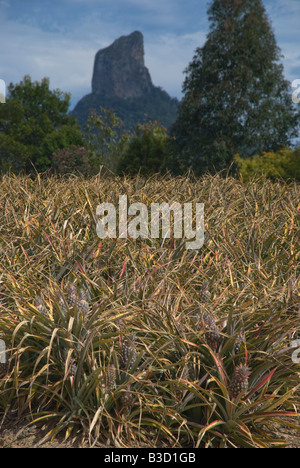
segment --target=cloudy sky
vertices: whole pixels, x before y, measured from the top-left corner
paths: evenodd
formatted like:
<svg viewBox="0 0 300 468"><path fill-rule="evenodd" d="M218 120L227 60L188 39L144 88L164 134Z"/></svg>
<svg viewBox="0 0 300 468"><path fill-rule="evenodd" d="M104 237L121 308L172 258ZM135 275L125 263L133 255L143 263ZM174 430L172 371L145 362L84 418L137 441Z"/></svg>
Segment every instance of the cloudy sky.
<svg viewBox="0 0 300 468"><path fill-rule="evenodd" d="M90 92L94 57L97 50L107 46L120 36L139 30L144 34L145 62L150 72L154 85L163 87L172 97L181 98L181 90L184 77L183 71L191 60L196 47L203 45L208 31L207 11L208 1L204 0L0 0L0 78L7 83L20 81L25 74L30 74L33 80L41 80L44 76L49 77L51 90L57 88L72 94L71 109L82 96ZM283 61L286 78L291 81L300 78L300 0L263 0L278 43L284 56Z"/></svg>

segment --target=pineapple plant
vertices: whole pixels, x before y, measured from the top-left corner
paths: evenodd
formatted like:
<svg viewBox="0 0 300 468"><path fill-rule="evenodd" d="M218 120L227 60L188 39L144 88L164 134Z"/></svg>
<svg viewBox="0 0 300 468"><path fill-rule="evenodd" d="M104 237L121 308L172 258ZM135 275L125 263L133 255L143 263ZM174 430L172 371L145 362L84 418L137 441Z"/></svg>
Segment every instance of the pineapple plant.
<svg viewBox="0 0 300 468"><path fill-rule="evenodd" d="M235 367L234 373L232 378L229 384L229 392L232 397L232 398L236 398L240 395L244 394L248 389L249 383L248 384L248 380L250 373L250 368L245 364L240 364L239 366Z"/></svg>

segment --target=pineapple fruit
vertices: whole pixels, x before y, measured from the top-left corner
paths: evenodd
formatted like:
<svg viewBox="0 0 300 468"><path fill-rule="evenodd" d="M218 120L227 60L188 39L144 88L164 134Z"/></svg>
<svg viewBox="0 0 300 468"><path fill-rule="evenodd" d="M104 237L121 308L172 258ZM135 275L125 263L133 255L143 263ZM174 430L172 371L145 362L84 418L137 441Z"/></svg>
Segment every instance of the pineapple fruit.
<svg viewBox="0 0 300 468"><path fill-rule="evenodd" d="M66 298L67 304L69 308L73 308L76 306L77 302L77 292L75 286L71 284L72 285L69 285L67 292L67 296Z"/></svg>
<svg viewBox="0 0 300 468"><path fill-rule="evenodd" d="M37 296L34 301L34 305L39 312L44 316L47 316L47 310L45 306L45 304L43 300L40 296Z"/></svg>
<svg viewBox="0 0 300 468"><path fill-rule="evenodd" d="M210 298L211 298L211 294L209 290L209 285L207 281L205 281L202 285L201 290L199 294L199 299L200 303L205 303L209 302Z"/></svg>
<svg viewBox="0 0 300 468"><path fill-rule="evenodd" d="M236 398L240 395L244 394L248 389L249 383L248 385L248 380L250 373L250 369L247 365L243 364L241 364L235 368L234 374L230 382L229 387L229 391L230 395L234 398Z"/></svg>
<svg viewBox="0 0 300 468"><path fill-rule="evenodd" d="M86 295L83 290L80 290L78 294L77 308L79 313L83 315L85 318L89 313L89 309L90 311L89 305L86 298Z"/></svg>
<svg viewBox="0 0 300 468"><path fill-rule="evenodd" d="M64 295L59 289L55 293L54 300L54 304L58 307L63 314L66 315L69 309L75 308L85 319L90 312L90 306L85 293L81 288L78 292L74 284L70 284L67 289L67 293ZM33 304L34 304L35 308L39 311L41 315L45 316L49 313L45 304L44 296L44 292L42 292L41 295L35 297Z"/></svg>
<svg viewBox="0 0 300 468"><path fill-rule="evenodd" d="M109 393L113 392L116 386L116 369L113 363L107 369L105 373L104 379L105 385L105 389L107 393Z"/></svg>
<svg viewBox="0 0 300 468"><path fill-rule="evenodd" d="M134 336L130 338L122 338L121 355L121 365L122 367L130 369L134 364L136 360L137 354L135 343L135 338Z"/></svg>
<svg viewBox="0 0 300 468"><path fill-rule="evenodd" d="M207 312L204 312L202 318L205 331L205 338L207 343L212 349L216 350L219 345L221 341L221 335L220 330L216 324L214 319L212 315Z"/></svg>
<svg viewBox="0 0 300 468"><path fill-rule="evenodd" d="M245 336L243 330L240 330L235 339L234 346L233 345L234 354L238 354L240 351L242 343L246 342L245 341Z"/></svg>
<svg viewBox="0 0 300 468"><path fill-rule="evenodd" d="M131 392L130 385L128 385L126 390L121 394L120 399L121 403L123 407L127 408L131 407L134 404L135 398L134 394Z"/></svg>
<svg viewBox="0 0 300 468"><path fill-rule="evenodd" d="M66 300L66 304L63 298L60 299L59 304L63 311L66 311L66 305L70 308L77 308L78 312L84 316L86 318L90 311L90 309L85 292L81 289L77 292L77 291L76 287L72 284L70 284L67 290Z"/></svg>
<svg viewBox="0 0 300 468"><path fill-rule="evenodd" d="M59 292L57 292L55 298L60 309L65 315L67 311L67 306L62 294Z"/></svg>

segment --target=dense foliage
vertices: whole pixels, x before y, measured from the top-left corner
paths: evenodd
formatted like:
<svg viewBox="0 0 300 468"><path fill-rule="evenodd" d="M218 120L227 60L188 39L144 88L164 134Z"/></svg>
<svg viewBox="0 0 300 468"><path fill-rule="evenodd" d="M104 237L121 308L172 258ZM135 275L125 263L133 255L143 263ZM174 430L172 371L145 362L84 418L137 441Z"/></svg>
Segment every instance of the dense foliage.
<svg viewBox="0 0 300 468"><path fill-rule="evenodd" d="M243 158L238 155L236 155L234 159L240 174L245 181L261 175L270 178L295 179L299 181L300 179L300 147L294 150L286 148L276 152L265 152L261 155L256 155L252 157Z"/></svg>
<svg viewBox="0 0 300 468"><path fill-rule="evenodd" d="M72 112L72 114L84 129L89 117L90 110L96 111L103 118L100 108L113 109L116 115L122 120L124 128L128 131L134 131L138 124L143 124L150 121L159 121L161 125L169 129L175 121L177 117L178 103L178 99L171 99L166 92L159 88L153 88L152 91L139 98L133 98L123 99L115 97L110 97L100 94L90 94L84 97L77 105Z"/></svg>
<svg viewBox="0 0 300 468"><path fill-rule="evenodd" d="M51 166L51 155L55 150L71 145L83 145L84 141L82 133L74 118L68 114L70 95L57 90L53 91L49 90L49 81L46 77L40 82L32 82L28 75L18 84L9 84L8 89L8 96L5 104L0 105L0 169L4 171L10 169L14 171L31 171L35 169L42 172Z"/></svg>
<svg viewBox="0 0 300 468"><path fill-rule="evenodd" d="M299 184L253 181L248 184L221 176L199 178L171 177L107 177L100 174L89 179L73 176L69 178L4 176L0 180L1 229L0 338L6 343L7 358L5 372L0 364L0 425L19 418L44 430L45 439L61 434L65 437L85 439L89 444L104 447L281 447L285 442L273 434L279 421L289 427L299 412L299 360L294 359L299 353L293 344L299 334L299 228ZM205 243L199 251L185 250L185 239L99 239L96 234L96 207L100 201L117 204L119 194L127 194L129 204L143 201L149 208L151 202L205 203ZM240 372L246 375L241 383L237 379Z"/></svg>

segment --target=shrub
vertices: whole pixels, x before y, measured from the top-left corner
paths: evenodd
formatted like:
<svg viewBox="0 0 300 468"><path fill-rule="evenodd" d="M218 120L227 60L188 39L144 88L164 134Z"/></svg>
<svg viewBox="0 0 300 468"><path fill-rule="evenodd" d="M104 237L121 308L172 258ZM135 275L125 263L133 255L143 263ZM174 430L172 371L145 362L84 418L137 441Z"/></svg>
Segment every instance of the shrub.
<svg viewBox="0 0 300 468"><path fill-rule="evenodd" d="M89 175L93 173L95 169L95 165L92 159L91 153L86 149L88 148L72 145L68 148L64 148L60 149L52 155L52 166L54 171L58 174L62 175L75 172L80 173L84 175Z"/></svg>
<svg viewBox="0 0 300 468"><path fill-rule="evenodd" d="M300 147L294 150L287 148L285 148L277 152L268 152L261 155L256 155L252 157L243 158L238 155L235 156L235 161L239 171L244 180L248 180L253 177L263 175L269 178L276 178L278 177L286 179L293 178L300 181Z"/></svg>

